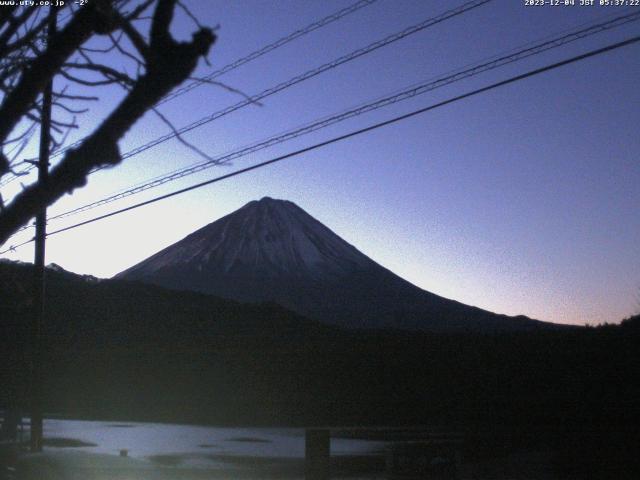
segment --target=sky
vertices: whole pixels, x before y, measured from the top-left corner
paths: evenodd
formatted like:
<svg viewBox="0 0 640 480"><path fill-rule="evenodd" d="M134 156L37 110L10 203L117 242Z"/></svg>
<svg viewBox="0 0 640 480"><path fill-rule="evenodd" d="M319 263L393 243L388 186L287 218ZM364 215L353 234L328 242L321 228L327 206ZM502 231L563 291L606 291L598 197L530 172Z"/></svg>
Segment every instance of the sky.
<svg viewBox="0 0 640 480"><path fill-rule="evenodd" d="M291 200L378 263L427 291L496 312L572 324L614 323L640 310L640 134L640 46L636 44L488 92L280 163L49 238L46 259L74 272L110 277L250 201L266 196ZM185 134L185 139L214 157L465 66L601 19L632 12L634 8L594 6L531 7L519 0L495 0L331 70ZM459 1L378 0L354 13L302 37L217 79L249 96L463 3ZM50 223L49 229L59 228L418 109L514 75L637 35L640 22L636 22L453 84L262 151L88 212ZM189 0L185 2L202 25L217 26L218 40L196 74L203 75L355 2L347 0L303 1ZM174 139L126 160L121 166L92 175L87 186L60 200L48 210L52 216L175 169L202 161L194 151ZM242 100L240 93L216 85L204 85L159 107L177 128ZM119 143L124 153L171 130L150 112ZM117 89L104 89L69 141L85 136L123 95ZM185 39L197 28L187 16L178 11L173 33ZM1 257L32 262L32 244ZM9 199L20 183L15 181L1 191ZM13 238L7 245L29 238L29 230ZM108 61L127 69L126 62L115 56Z"/></svg>

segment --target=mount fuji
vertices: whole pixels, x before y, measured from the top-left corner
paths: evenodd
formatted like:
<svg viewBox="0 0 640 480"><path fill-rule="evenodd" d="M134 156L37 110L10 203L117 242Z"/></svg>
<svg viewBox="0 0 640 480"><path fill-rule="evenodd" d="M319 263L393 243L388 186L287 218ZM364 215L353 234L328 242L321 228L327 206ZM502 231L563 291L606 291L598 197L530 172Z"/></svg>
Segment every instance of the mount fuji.
<svg viewBox="0 0 640 480"><path fill-rule="evenodd" d="M292 202L266 197L258 201L252 201L236 211L200 229L143 261L115 276L120 279L148 283L179 290L189 290L211 294L243 302L274 302L312 319L347 328L388 328L408 330L490 332L528 330L554 325L520 316L508 317L450 300L421 289L389 271L359 251Z"/></svg>

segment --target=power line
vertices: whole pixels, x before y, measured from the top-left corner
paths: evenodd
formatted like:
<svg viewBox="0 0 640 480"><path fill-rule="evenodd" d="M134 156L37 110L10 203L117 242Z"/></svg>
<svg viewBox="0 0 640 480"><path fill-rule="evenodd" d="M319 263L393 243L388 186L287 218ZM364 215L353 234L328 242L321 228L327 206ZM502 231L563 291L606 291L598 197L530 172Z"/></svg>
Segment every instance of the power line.
<svg viewBox="0 0 640 480"><path fill-rule="evenodd" d="M165 103L237 68L293 41L316 30L328 25L378 1L379 0L359 0L349 6L335 12L300 29L296 30L285 36L228 64L193 82L166 95L157 105ZM51 156L56 157L71 149L76 147L87 138L85 137L53 152ZM10 183L21 175L16 175L0 183L0 187ZM23 170L20 174L26 174L35 167L32 165ZM73 14L71 13L61 19L63 20L68 18Z"/></svg>
<svg viewBox="0 0 640 480"><path fill-rule="evenodd" d="M324 147L401 121L488 91L574 63L624 47L635 43L640 42L640 36L636 36L626 40L609 45L571 58L529 71L448 99L408 113L348 133L274 158L191 186L166 194L69 226L50 232L48 236L54 235L67 231L138 208L230 178ZM29 240L19 245L13 246L7 250L0 252L1 255L34 240Z"/></svg>
<svg viewBox="0 0 640 480"><path fill-rule="evenodd" d="M181 128L156 138L121 155L122 160L132 157L176 137L216 120L249 105L254 104L270 96L321 74L402 39L490 2L493 0L472 0L452 9L448 10L437 16L426 19L419 23L342 56L332 61L319 66L266 89L237 103L215 112ZM75 146L81 140L52 154L52 158L58 156ZM91 173L101 170L107 167L96 167Z"/></svg>
<svg viewBox="0 0 640 480"><path fill-rule="evenodd" d="M260 101L270 96L335 68L381 48L447 20L453 18L492 1L493 0L472 0L452 9L446 11L438 16L430 18L396 33L374 42L364 47L355 50L332 61L321 65L264 90L242 101L206 116L173 132L164 135L124 153L122 159L129 158L178 136L218 119L244 107Z"/></svg>
<svg viewBox="0 0 640 480"><path fill-rule="evenodd" d="M550 43L549 39L561 40L566 36L576 35L575 41L597 33L617 27L640 19L640 11L621 16L609 13L605 15L601 15L590 21L578 24L571 28L567 28L525 43L518 46L483 59L429 78L425 81L432 81L472 68L477 68L486 63L508 56L517 54L522 50L533 46L537 47L542 44L539 42ZM210 164L208 160L167 172L137 183L132 186L117 190L114 194L146 184L192 167ZM419 82L381 97L377 97L376 102L424 84L426 82ZM373 102L359 104L342 112L345 113ZM331 115L315 121L326 120L337 115ZM278 136L288 133L289 130L278 134ZM633 12L633 8L622 9ZM573 40L568 40L563 43L568 43ZM606 22L601 22L606 19Z"/></svg>
<svg viewBox="0 0 640 480"><path fill-rule="evenodd" d="M436 16L422 21L399 32L390 35L361 48L357 49L330 62L321 65L269 88L245 100L213 113L173 132L166 134L121 155L121 159L124 160L194 129L209 123L248 105L258 102L265 98L341 65L395 42L459 15L488 3L493 0L471 0ZM66 149L73 148L69 146L51 155L54 157ZM94 173L106 167L99 167L92 170L90 174ZM20 231L30 227L21 227Z"/></svg>
<svg viewBox="0 0 640 480"><path fill-rule="evenodd" d="M14 252L17 249L23 246L33 242L35 241L35 237L30 239L22 242L18 244L12 245L7 249L3 251L0 252L0 255L10 252Z"/></svg>
<svg viewBox="0 0 640 480"><path fill-rule="evenodd" d="M566 44L640 19L640 11L628 15L617 17L609 21L597 24L514 52L500 57L493 57L490 61L459 70L413 86L400 92L357 107L332 116L323 118L289 131L206 161L159 176L98 200L51 217L52 220L68 217L127 197L204 170L242 157L343 121L416 96L499 67L530 57Z"/></svg>
<svg viewBox="0 0 640 480"><path fill-rule="evenodd" d="M273 42L211 73L200 79L196 80L189 84L175 90L163 98L158 104L165 103L194 89L249 62L298 38L354 12L377 1L378 0L361 0L352 5L296 31Z"/></svg>

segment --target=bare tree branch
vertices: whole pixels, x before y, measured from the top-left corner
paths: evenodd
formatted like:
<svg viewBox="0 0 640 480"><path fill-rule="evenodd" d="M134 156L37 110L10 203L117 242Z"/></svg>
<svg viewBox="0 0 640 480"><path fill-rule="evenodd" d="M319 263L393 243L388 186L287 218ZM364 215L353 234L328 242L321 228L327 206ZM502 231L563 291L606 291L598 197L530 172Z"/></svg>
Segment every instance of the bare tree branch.
<svg viewBox="0 0 640 480"><path fill-rule="evenodd" d="M105 8L108 8L108 2L104 0L96 0L95 2L91 2L77 13L63 30L54 36L46 51L39 56L24 73L17 85L9 95L4 98L0 110L0 143L3 142L18 122L27 112L35 100L55 73L59 72L65 60L95 32L106 32L105 28L108 23L103 17Z"/></svg>
<svg viewBox="0 0 640 480"><path fill-rule="evenodd" d="M39 112L37 97L47 81L57 74L93 88L108 83L118 83L126 88L127 93L118 105L89 136L68 150L50 173L47 185L34 184L27 186L0 212L0 244L4 243L15 231L28 223L43 205L50 205L65 194L85 185L90 172L96 168L116 165L122 161L117 143L134 124L164 96L187 79L195 69L200 58L206 56L216 37L211 29L201 28L194 33L191 42L177 42L169 32L177 0L156 0L147 42L141 34L131 26L131 20L151 5L153 1L144 2L145 8L137 8L127 17L111 7L106 0L92 0L92 8L80 8L63 30L56 34L45 50L37 54L30 65L23 73L13 89L8 92L0 106L0 145L22 118L39 118L30 111ZM84 42L96 34L104 34L113 41L116 51L126 51L112 33L120 28L141 55L140 48L145 49L144 64L137 58L136 63L141 64L144 71L135 79L111 67L92 61L87 54L90 50L80 51ZM97 97L69 94L64 90L53 95L59 107L66 100L93 100ZM92 72L104 79L90 80L77 77L71 70ZM56 120L53 125L67 130L76 126L75 118L71 122ZM0 151L0 170L9 163L4 154ZM78 53L80 61L69 59L74 53ZM27 93L27 87L34 89Z"/></svg>
<svg viewBox="0 0 640 480"><path fill-rule="evenodd" d="M206 160L210 162L217 162L214 158L207 154L196 146L185 139L179 131L166 116L163 115L155 106L152 110L172 131L174 134L176 139L185 146Z"/></svg>

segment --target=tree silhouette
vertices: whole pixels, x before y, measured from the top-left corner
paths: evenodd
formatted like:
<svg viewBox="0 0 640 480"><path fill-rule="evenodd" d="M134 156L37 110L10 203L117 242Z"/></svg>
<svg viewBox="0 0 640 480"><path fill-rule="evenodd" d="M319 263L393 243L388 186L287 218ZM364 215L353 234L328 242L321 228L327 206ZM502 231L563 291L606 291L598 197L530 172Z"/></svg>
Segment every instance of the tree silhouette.
<svg viewBox="0 0 640 480"><path fill-rule="evenodd" d="M0 205L0 245L32 218L44 206L50 205L65 194L85 185L90 172L96 168L114 166L122 162L118 142L132 126L163 97L191 76L200 58L206 56L216 37L212 30L198 25L189 42L176 41L170 31L176 7L182 8L197 24L195 17L177 0L155 0L131 1L91 0L80 7L60 9L61 28L48 34L46 8L37 6L0 6L0 180L5 174L18 173L19 156L40 122L42 111L42 94L48 83L56 76L53 95L54 115L51 148L60 148L70 130L78 127L77 118L96 125L90 134L66 150L51 171L46 186L36 182L27 186L7 205ZM100 90L118 84L124 91L121 101L107 114L98 119L90 118L85 103L97 100ZM135 70L134 76L125 70Z"/></svg>

